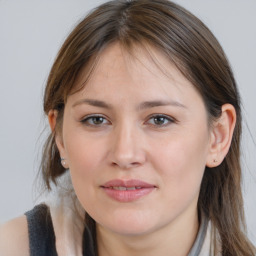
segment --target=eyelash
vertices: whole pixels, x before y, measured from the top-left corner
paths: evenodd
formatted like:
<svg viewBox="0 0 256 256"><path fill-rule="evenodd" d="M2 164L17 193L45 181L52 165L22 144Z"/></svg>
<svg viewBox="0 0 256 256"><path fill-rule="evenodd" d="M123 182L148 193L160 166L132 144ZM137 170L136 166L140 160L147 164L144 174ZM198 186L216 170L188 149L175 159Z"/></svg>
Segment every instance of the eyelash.
<svg viewBox="0 0 256 256"><path fill-rule="evenodd" d="M151 115L147 122L148 124L150 120L154 120L154 122L157 121L155 120L160 118L165 121L164 122L163 124L157 124L155 123L150 125L154 125L153 126L161 128L161 127L165 127L175 122L175 119L170 117L170 116L159 114L153 114L155 115ZM167 124L166 122L167 120Z"/></svg>
<svg viewBox="0 0 256 256"><path fill-rule="evenodd" d="M109 125L110 122L103 116L101 115L90 115L92 116L88 116L79 122L81 122L81 123L86 125L89 126L100 127L104 125L107 125L105 124L101 124L103 123L98 124L92 123L88 123L91 121L93 122L93 118L95 120L96 118L101 119L104 121L102 122L107 121Z"/></svg>
<svg viewBox="0 0 256 256"><path fill-rule="evenodd" d="M153 114L155 115L151 115L145 123L158 128L165 127L171 124L171 123L175 123L175 119L169 116L161 114ZM110 123L107 119L107 118L101 115L90 115L92 116L88 116L79 122L88 126L97 127L101 127L105 125L109 125ZM102 122L97 124L97 123L93 122L96 121L96 117L97 118L102 120ZM160 123L162 121L164 122L161 124L156 124L157 119L161 119ZM150 123L150 120L153 120L154 123ZM108 121L105 123L103 122ZM91 121L92 123L89 122Z"/></svg>

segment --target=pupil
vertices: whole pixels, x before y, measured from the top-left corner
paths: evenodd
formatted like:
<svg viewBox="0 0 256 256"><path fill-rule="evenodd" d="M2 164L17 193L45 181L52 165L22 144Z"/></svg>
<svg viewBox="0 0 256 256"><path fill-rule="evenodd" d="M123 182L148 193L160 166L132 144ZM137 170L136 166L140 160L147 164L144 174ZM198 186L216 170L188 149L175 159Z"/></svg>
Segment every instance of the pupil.
<svg viewBox="0 0 256 256"><path fill-rule="evenodd" d="M155 123L158 124L163 124L165 119L164 117L156 117L155 119Z"/></svg>
<svg viewBox="0 0 256 256"><path fill-rule="evenodd" d="M103 122L103 118L101 117L94 117L94 123L97 124L101 124Z"/></svg>

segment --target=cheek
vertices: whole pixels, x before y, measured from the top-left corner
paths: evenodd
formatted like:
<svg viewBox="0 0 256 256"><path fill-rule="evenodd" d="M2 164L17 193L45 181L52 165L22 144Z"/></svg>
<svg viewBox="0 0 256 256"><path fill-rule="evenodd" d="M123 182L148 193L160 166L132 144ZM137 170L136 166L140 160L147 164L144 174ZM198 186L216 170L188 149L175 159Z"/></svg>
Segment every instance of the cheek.
<svg viewBox="0 0 256 256"><path fill-rule="evenodd" d="M78 198L81 203L86 209L91 203L89 199L95 197L95 188L97 185L99 174L100 166L102 163L104 156L104 149L103 145L96 140L84 135L84 133L75 129L71 130L66 130L65 143L65 148L68 160L71 178L74 189Z"/></svg>
<svg viewBox="0 0 256 256"><path fill-rule="evenodd" d="M86 136L81 132L77 131L72 133L67 131L67 134L65 142L65 147L68 159L70 170L78 175L82 175L89 174L95 170L102 159L103 151L102 143L89 137L90 136Z"/></svg>
<svg viewBox="0 0 256 256"><path fill-rule="evenodd" d="M177 201L184 197L190 198L196 195L199 191L201 182L205 167L207 152L207 147L206 140L207 136L204 133L196 135L189 134L181 136L176 135L175 139L165 140L169 142L164 144L159 147L154 147L154 152L157 152L157 155L153 158L155 159L154 164L155 165L154 169L158 170L162 179L163 187L167 188L168 192L164 195L173 195L170 197L172 201L173 200Z"/></svg>
<svg viewBox="0 0 256 256"><path fill-rule="evenodd" d="M72 183L77 197L81 204L86 210L94 208L95 200L90 200L93 198L95 199L97 196L95 189L97 186L97 177L99 177L99 163L100 165L102 155L100 151L102 149L96 143L92 143L88 140L82 139L79 137L73 136L71 141L67 144L67 152L69 160L69 166Z"/></svg>

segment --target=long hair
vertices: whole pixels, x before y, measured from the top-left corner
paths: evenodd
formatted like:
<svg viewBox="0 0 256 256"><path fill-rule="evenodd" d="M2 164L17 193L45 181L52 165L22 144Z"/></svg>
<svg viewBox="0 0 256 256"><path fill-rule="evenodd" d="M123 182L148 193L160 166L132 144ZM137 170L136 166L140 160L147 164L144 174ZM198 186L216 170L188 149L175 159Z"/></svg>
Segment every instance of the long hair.
<svg viewBox="0 0 256 256"><path fill-rule="evenodd" d="M222 247L222 255L243 256L249 256L255 254L255 249L245 235L245 225L241 187L240 145L241 127L241 121L240 98L231 68L221 46L214 36L204 24L192 14L178 5L166 0L114 0L101 5L84 18L74 29L68 37L61 48L50 72L45 90L44 103L44 110L46 114L53 109L58 110L58 115L56 131L49 135L44 148L41 167L46 185L50 190L51 182L55 182L57 177L62 175L65 171L60 162L60 156L55 143L55 132L61 129L63 114L67 98L74 90L74 84L81 69L87 66L88 78L93 71L97 58L104 49L114 42L119 42L121 46L131 51L136 44L144 48L149 44L162 52L182 73L194 86L203 98L208 114L209 122L221 116L221 108L223 104L228 103L232 104L236 110L237 120L229 152L222 163L216 168L206 168L201 186L198 204L198 209L210 219L215 231L215 244L219 236Z"/></svg>

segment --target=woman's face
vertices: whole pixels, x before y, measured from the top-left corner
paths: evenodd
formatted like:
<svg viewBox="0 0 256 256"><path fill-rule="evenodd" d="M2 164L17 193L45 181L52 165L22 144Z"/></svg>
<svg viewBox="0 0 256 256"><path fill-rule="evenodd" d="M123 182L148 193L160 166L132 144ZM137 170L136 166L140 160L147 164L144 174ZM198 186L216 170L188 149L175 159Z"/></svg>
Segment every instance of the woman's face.
<svg viewBox="0 0 256 256"><path fill-rule="evenodd" d="M133 235L149 233L160 229L173 226L176 222L195 217L197 213L197 203L200 186L205 167L210 156L210 133L207 120L207 113L202 98L192 85L165 57L155 50L151 49L155 62L140 48L136 48L136 59L121 49L117 43L106 49L102 54L99 62L89 81L82 90L68 97L64 113L62 136L56 137L61 156L65 158L69 166L73 185L78 198L84 208L100 227L120 234ZM82 73L77 82L79 86L85 78ZM164 67L165 73L154 63L159 63L159 67Z"/></svg>

